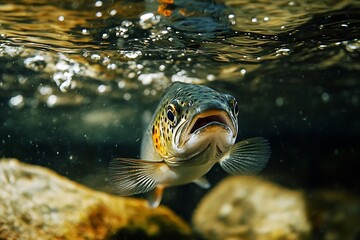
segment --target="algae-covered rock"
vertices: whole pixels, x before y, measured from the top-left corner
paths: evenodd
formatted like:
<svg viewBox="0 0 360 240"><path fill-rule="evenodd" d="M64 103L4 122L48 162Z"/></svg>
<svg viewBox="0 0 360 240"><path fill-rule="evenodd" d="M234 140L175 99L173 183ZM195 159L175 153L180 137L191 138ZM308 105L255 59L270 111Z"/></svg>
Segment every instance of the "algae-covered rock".
<svg viewBox="0 0 360 240"><path fill-rule="evenodd" d="M167 208L161 207L154 209L150 209L145 201L135 199L118 197L92 190L58 175L52 171L42 167L25 164L13 159L2 159L0 163L0 239L115 239L163 239L167 238L176 239L191 238L191 231L188 225Z"/></svg>
<svg viewBox="0 0 360 240"><path fill-rule="evenodd" d="M305 239L310 236L311 225L307 217L305 199L303 195L299 192L286 189L277 185L255 177L241 176L234 176L226 179L221 182L201 201L196 210L193 217L193 222L195 230L206 239L233 239L269 240L276 239L286 240Z"/></svg>

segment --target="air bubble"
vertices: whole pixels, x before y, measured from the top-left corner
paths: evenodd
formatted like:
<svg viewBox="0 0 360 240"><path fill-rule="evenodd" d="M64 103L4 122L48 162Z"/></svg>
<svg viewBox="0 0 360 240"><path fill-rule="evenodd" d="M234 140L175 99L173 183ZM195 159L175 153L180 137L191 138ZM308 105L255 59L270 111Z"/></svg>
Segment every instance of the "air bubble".
<svg viewBox="0 0 360 240"><path fill-rule="evenodd" d="M85 35L89 35L89 30L87 29L82 29L82 34Z"/></svg>
<svg viewBox="0 0 360 240"><path fill-rule="evenodd" d="M276 50L276 54L277 56L281 55L284 56L288 56L291 51L291 49L285 48L280 48L282 49L278 49Z"/></svg>
<svg viewBox="0 0 360 240"><path fill-rule="evenodd" d="M103 2L101 1L96 1L95 3L95 7L101 7L103 4Z"/></svg>
<svg viewBox="0 0 360 240"><path fill-rule="evenodd" d="M215 79L215 75L211 74L208 74L207 76L207 80L210 81L214 81Z"/></svg>
<svg viewBox="0 0 360 240"><path fill-rule="evenodd" d="M141 51L122 51L122 52L125 56L126 57L132 59L134 59L138 57L142 54Z"/></svg>
<svg viewBox="0 0 360 240"><path fill-rule="evenodd" d="M28 82L28 78L23 76L19 76L18 78L18 82L22 85Z"/></svg>
<svg viewBox="0 0 360 240"><path fill-rule="evenodd" d="M110 63L112 64L107 65L107 69L114 70L118 67L117 66L115 63Z"/></svg>
<svg viewBox="0 0 360 240"><path fill-rule="evenodd" d="M345 41L344 44L346 48L347 51L350 52L354 52L360 49L360 40L351 42Z"/></svg>
<svg viewBox="0 0 360 240"><path fill-rule="evenodd" d="M165 65L160 65L159 68L160 71L164 71L165 69Z"/></svg>
<svg viewBox="0 0 360 240"><path fill-rule="evenodd" d="M126 85L125 81L119 81L118 83L118 87L121 89L125 87Z"/></svg>
<svg viewBox="0 0 360 240"><path fill-rule="evenodd" d="M112 16L115 16L117 14L117 10L115 9L112 10L108 13Z"/></svg>
<svg viewBox="0 0 360 240"><path fill-rule="evenodd" d="M150 89L146 89L148 88L144 89L143 94L146 96L150 95Z"/></svg>
<svg viewBox="0 0 360 240"><path fill-rule="evenodd" d="M136 77L136 73L135 72L131 72L129 73L128 73L127 77L131 79L131 78L135 78Z"/></svg>
<svg viewBox="0 0 360 240"><path fill-rule="evenodd" d="M43 70L46 66L46 63L44 57L42 56L36 55L38 56L30 57L25 59L24 62L25 67L26 67L35 71L39 71Z"/></svg>
<svg viewBox="0 0 360 240"><path fill-rule="evenodd" d="M57 66L55 66L57 70L61 71L65 71L69 70L70 66L66 63L68 62L63 61L59 61L56 65Z"/></svg>
<svg viewBox="0 0 360 240"><path fill-rule="evenodd" d="M39 85L38 90L41 95L48 95L52 94L53 90L50 86L40 86Z"/></svg>
<svg viewBox="0 0 360 240"><path fill-rule="evenodd" d="M9 100L9 106L13 108L19 109L23 107L25 105L24 102L24 98L21 94L17 95L13 97Z"/></svg>
<svg viewBox="0 0 360 240"><path fill-rule="evenodd" d="M129 101L131 98L131 94L129 93L125 93L123 97L124 97L124 100Z"/></svg>
<svg viewBox="0 0 360 240"><path fill-rule="evenodd" d="M96 61L100 61L101 60L101 56L98 54L92 54L90 58L92 59L90 60Z"/></svg>
<svg viewBox="0 0 360 240"><path fill-rule="evenodd" d="M97 89L98 92L101 93L109 92L110 91L110 87L108 86L103 85L99 85Z"/></svg>
<svg viewBox="0 0 360 240"><path fill-rule="evenodd" d="M53 75L53 79L55 82L59 87L59 88L62 92L66 92L71 86L72 78L73 74L69 72L58 72Z"/></svg>
<svg viewBox="0 0 360 240"><path fill-rule="evenodd" d="M109 38L110 37L108 33L103 33L102 35L102 39L104 39L104 40Z"/></svg>
<svg viewBox="0 0 360 240"><path fill-rule="evenodd" d="M138 80L144 85L148 85L155 81L163 79L165 77L164 73L160 72L158 73L153 73L143 74L139 75Z"/></svg>
<svg viewBox="0 0 360 240"><path fill-rule="evenodd" d="M323 92L321 96L321 100L325 103L329 102L330 98L330 95L328 93L324 92Z"/></svg>
<svg viewBox="0 0 360 240"><path fill-rule="evenodd" d="M56 105L58 102L58 97L55 95L50 95L48 98L46 103L48 107L52 107L56 106Z"/></svg>
<svg viewBox="0 0 360 240"><path fill-rule="evenodd" d="M140 21L146 21L154 17L154 14L152 13L146 13L141 16L140 17Z"/></svg>
<svg viewBox="0 0 360 240"><path fill-rule="evenodd" d="M74 75L79 73L81 69L79 65L79 64L74 61L69 59L62 55L60 55L60 60L56 63L55 67L57 71L53 75L53 79L59 88L62 92L65 92L75 85L72 84L72 79Z"/></svg>
<svg viewBox="0 0 360 240"><path fill-rule="evenodd" d="M276 106L280 107L284 105L284 98L282 97L277 97L275 102Z"/></svg>
<svg viewBox="0 0 360 240"><path fill-rule="evenodd" d="M148 29L152 27L157 24L160 20L160 16L156 16L152 13L146 13L141 16L140 15L139 25L144 29Z"/></svg>

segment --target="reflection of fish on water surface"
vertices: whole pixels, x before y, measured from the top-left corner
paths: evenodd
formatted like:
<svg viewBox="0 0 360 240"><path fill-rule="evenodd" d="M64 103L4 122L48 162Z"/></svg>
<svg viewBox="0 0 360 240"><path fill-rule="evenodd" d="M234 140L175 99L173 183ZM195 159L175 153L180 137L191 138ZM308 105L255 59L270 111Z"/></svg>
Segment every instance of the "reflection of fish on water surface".
<svg viewBox="0 0 360 240"><path fill-rule="evenodd" d="M264 167L270 155L270 150L268 141L261 137L247 139L234 144L237 136L238 126L237 120L238 110L238 104L233 96L221 93L205 86L177 82L170 86L160 103L147 130L144 135L141 147L141 160L121 158L115 159L110 163L110 177L113 185L120 195L126 196L149 192L149 205L156 208L161 200L164 188L193 182L205 189L211 186L203 176L218 162L225 171L231 174L251 174L256 173Z"/></svg>

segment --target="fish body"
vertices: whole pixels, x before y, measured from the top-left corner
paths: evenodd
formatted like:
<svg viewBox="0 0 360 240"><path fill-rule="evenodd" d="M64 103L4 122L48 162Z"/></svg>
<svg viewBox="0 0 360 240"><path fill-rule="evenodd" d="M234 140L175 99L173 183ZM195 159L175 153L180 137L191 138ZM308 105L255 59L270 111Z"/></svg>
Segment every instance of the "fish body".
<svg viewBox="0 0 360 240"><path fill-rule="evenodd" d="M218 92L206 86L176 82L169 87L158 106L147 129L144 134L141 146L140 160L119 158L113 160L110 164L110 179L118 193L125 196L142 193L149 192L149 203L151 207L157 207L161 200L164 188L193 182L204 188L210 187L209 182L203 176L218 162L225 171L231 174L239 174L258 173L266 164L270 155L269 143L263 138L253 138L235 143L238 132L238 123L237 118L239 110L236 99L231 95Z"/></svg>

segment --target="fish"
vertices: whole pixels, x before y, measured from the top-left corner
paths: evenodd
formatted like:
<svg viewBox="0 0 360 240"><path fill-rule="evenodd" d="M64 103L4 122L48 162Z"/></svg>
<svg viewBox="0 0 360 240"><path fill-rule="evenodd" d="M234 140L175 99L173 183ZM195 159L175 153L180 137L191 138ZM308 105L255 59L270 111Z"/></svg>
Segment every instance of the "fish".
<svg viewBox="0 0 360 240"><path fill-rule="evenodd" d="M137 194L147 193L149 206L155 208L159 206L163 195L164 189L193 182L204 189L208 189L211 185L204 175L218 162L224 171L232 175L243 174L256 174L265 167L270 157L271 152L269 141L262 137L254 137L235 143L238 133L238 120L239 108L238 103L232 95L219 92L207 86L180 82L175 82L167 88L142 138L140 153L140 159L122 158L116 158L110 161L110 172L109 179L116 192L122 196L129 196Z"/></svg>

